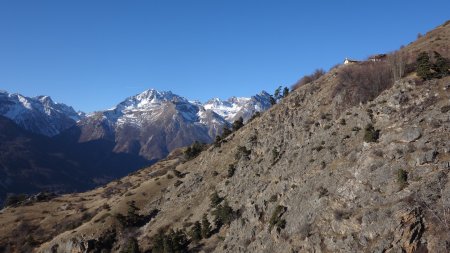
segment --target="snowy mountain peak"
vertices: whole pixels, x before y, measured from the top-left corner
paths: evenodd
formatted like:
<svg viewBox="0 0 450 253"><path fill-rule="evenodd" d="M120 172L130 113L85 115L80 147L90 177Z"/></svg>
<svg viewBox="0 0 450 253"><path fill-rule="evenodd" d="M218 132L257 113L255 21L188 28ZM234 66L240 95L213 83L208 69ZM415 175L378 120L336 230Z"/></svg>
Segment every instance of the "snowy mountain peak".
<svg viewBox="0 0 450 253"><path fill-rule="evenodd" d="M134 96L129 97L119 104L116 108L112 108L120 111L152 108L160 105L165 102L188 102L186 99L174 94L169 91L158 91L154 89L150 89Z"/></svg>
<svg viewBox="0 0 450 253"><path fill-rule="evenodd" d="M56 103L48 96L27 97L20 94L11 94L5 91L0 91L0 115L1 115L10 119L23 128L32 132L49 136L53 136L72 126L83 117L83 113L78 113L71 107L61 103Z"/></svg>
<svg viewBox="0 0 450 253"><path fill-rule="evenodd" d="M154 102L165 101L169 101L173 99L176 95L169 91L158 91L154 89L149 89L135 96L136 100L143 101L150 101Z"/></svg>
<svg viewBox="0 0 450 253"><path fill-rule="evenodd" d="M236 120L240 117L243 117L244 121L248 120L255 112L259 112L267 110L271 106L270 101L270 94L264 91L263 91L258 94L249 98L247 97L231 97L226 100L222 100L219 98L214 98L209 100L203 105L205 109L214 111L215 112L231 123Z"/></svg>

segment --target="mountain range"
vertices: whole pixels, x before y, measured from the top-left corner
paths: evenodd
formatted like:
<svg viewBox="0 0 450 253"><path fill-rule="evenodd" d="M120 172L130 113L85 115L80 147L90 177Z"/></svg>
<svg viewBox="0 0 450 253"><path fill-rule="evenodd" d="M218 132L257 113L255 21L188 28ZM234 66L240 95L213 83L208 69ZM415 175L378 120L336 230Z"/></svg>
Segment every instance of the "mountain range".
<svg viewBox="0 0 450 253"><path fill-rule="evenodd" d="M127 98L113 108L88 114L76 111L71 107L61 103L56 103L48 96L27 97L19 94L11 94L5 91L0 91L0 122L3 132L0 148L4 151L0 158L0 173L4 175L0 183L0 201L9 193L31 193L44 190L64 192L85 190L125 175L145 165L149 165L160 159L166 157L168 153L177 148L190 145L195 141L206 143L212 142L216 135L220 135L224 127L229 127L233 121L242 116L247 121L254 112L267 110L270 106L270 94L263 92L249 98L239 98L233 97L227 100L213 99L204 104L197 101L190 101L169 91L160 91L149 89L139 94Z"/></svg>

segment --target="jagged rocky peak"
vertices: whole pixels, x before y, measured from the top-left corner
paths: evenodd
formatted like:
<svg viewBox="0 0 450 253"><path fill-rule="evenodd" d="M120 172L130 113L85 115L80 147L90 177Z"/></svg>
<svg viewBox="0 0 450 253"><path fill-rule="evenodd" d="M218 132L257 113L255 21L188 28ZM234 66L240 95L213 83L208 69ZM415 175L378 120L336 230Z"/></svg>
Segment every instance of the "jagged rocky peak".
<svg viewBox="0 0 450 253"><path fill-rule="evenodd" d="M44 96L28 97L17 93L13 94L4 91L0 91L0 115L8 118L12 120L21 127L28 131L49 136L53 136L70 127L85 116L85 114L81 112L77 112L71 107L64 104L55 102L48 96Z"/></svg>
<svg viewBox="0 0 450 253"><path fill-rule="evenodd" d="M271 107L270 98L270 94L265 91L263 91L258 94L250 97L231 97L226 100L223 100L219 98L214 98L208 101L204 105L205 109L211 110L215 112L224 118L230 123L239 118L239 117L243 117L244 121L246 121L256 112L261 112L266 110Z"/></svg>
<svg viewBox="0 0 450 253"><path fill-rule="evenodd" d="M174 94L170 91L160 91L153 89L149 89L134 96L132 96L126 99L117 106L118 109L124 109L122 110L131 109L135 109L152 107L156 105L160 105L161 103L168 102L188 102L186 99Z"/></svg>

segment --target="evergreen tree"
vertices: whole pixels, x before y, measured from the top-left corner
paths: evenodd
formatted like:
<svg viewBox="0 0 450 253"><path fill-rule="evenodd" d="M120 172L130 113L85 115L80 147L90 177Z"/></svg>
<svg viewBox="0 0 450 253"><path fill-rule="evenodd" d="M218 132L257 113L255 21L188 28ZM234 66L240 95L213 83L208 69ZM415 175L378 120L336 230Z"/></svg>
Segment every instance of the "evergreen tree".
<svg viewBox="0 0 450 253"><path fill-rule="evenodd" d="M270 95L270 99L269 97L270 103L271 105L275 105L276 103L276 98L275 100L274 96Z"/></svg>
<svg viewBox="0 0 450 253"><path fill-rule="evenodd" d="M224 139L233 132L226 126L223 128L222 135L222 139Z"/></svg>
<svg viewBox="0 0 450 253"><path fill-rule="evenodd" d="M201 224L198 220L197 222L195 222L193 227L191 231L191 237L192 241L197 242L201 240L202 238L202 231Z"/></svg>
<svg viewBox="0 0 450 253"><path fill-rule="evenodd" d="M284 86L283 93L283 98L287 97L289 93L289 88L285 87Z"/></svg>
<svg viewBox="0 0 450 253"><path fill-rule="evenodd" d="M152 239L153 248L152 246L152 253L164 253L164 238L165 236L161 230L160 230L156 236Z"/></svg>
<svg viewBox="0 0 450 253"><path fill-rule="evenodd" d="M280 86L275 90L274 94L274 98L276 101L280 99L282 95L281 92L282 86Z"/></svg>
<svg viewBox="0 0 450 253"><path fill-rule="evenodd" d="M178 253L187 252L188 250L187 245L188 247L189 242L185 233L183 230L177 230L177 231L172 233L171 235L172 239L173 247L174 252Z"/></svg>
<svg viewBox="0 0 450 253"><path fill-rule="evenodd" d="M421 52L418 56L416 62L417 60L417 67L416 71L418 76L422 78L424 80L430 79L432 77L430 59L429 54L425 52Z"/></svg>
<svg viewBox="0 0 450 253"><path fill-rule="evenodd" d="M434 70L436 71L436 75L439 79L440 78L447 76L449 73L448 69L449 71L450 65L449 60L441 56L438 52L434 51L435 63Z"/></svg>
<svg viewBox="0 0 450 253"><path fill-rule="evenodd" d="M204 214L202 220L202 225L201 234L203 238L209 238L209 237L211 233L211 225L207 218L207 216L208 215Z"/></svg>
<svg viewBox="0 0 450 253"><path fill-rule="evenodd" d="M216 207L222 202L223 198L220 197L216 191L212 194L211 194L210 198L211 202L210 206L214 208L215 207Z"/></svg>
<svg viewBox="0 0 450 253"><path fill-rule="evenodd" d="M137 241L134 237L130 237L127 242L125 248L120 252L123 253L140 253L139 246Z"/></svg>
<svg viewBox="0 0 450 253"><path fill-rule="evenodd" d="M227 201L223 201L225 202L222 204L217 205L215 210L213 212L214 217L215 215L215 219L214 220L217 228L219 228L224 224L230 224L235 217L235 213L231 207L229 205Z"/></svg>
<svg viewBox="0 0 450 253"><path fill-rule="evenodd" d="M243 122L243 118L241 117L240 116L237 120L236 119L232 125L232 127L233 131L237 131L239 129L244 125Z"/></svg>
<svg viewBox="0 0 450 253"><path fill-rule="evenodd" d="M205 145L197 141L195 141L192 145L188 147L184 153L186 158L189 159L195 158L197 156L202 152L205 147Z"/></svg>
<svg viewBox="0 0 450 253"><path fill-rule="evenodd" d="M161 231L159 231L157 235L153 238L152 243L153 245L151 253L183 253L188 252L188 246L189 242L185 233L183 230L179 230L175 231L171 230L166 234Z"/></svg>

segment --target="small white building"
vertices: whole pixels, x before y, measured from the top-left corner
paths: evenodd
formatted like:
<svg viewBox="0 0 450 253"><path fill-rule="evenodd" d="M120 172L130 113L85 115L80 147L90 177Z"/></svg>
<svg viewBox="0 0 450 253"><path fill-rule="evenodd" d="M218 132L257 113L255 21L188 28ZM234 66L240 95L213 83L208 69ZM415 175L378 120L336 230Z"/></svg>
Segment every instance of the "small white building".
<svg viewBox="0 0 450 253"><path fill-rule="evenodd" d="M344 66L345 65L353 63L357 63L360 61L354 60L350 60L352 59L345 58L344 62Z"/></svg>
<svg viewBox="0 0 450 253"><path fill-rule="evenodd" d="M387 59L387 55L385 54L378 54L373 56L372 56L368 58L369 61L376 62L385 61Z"/></svg>

